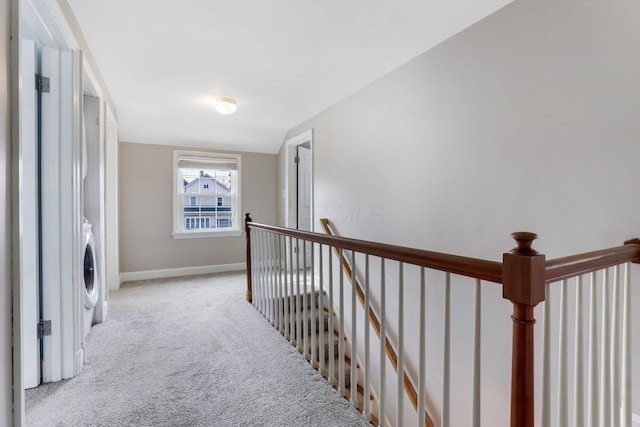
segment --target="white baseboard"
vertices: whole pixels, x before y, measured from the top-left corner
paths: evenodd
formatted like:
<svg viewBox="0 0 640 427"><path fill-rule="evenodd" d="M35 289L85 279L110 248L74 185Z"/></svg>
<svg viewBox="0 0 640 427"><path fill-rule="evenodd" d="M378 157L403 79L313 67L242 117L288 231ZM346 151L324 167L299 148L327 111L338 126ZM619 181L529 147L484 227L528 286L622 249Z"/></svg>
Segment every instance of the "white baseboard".
<svg viewBox="0 0 640 427"><path fill-rule="evenodd" d="M166 269L120 273L119 281L122 283L130 281L146 280L166 278L185 276L197 275L224 272L246 270L246 263L236 263L234 264L230 264L203 266Z"/></svg>
<svg viewBox="0 0 640 427"><path fill-rule="evenodd" d="M640 427L640 415L634 414L632 414L632 417L633 427Z"/></svg>

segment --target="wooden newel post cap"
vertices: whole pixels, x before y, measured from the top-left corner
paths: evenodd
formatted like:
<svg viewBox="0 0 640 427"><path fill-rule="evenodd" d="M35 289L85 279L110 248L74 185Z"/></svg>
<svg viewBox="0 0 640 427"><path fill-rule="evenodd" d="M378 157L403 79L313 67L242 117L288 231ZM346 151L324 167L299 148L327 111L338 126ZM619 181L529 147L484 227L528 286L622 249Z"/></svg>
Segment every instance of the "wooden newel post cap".
<svg viewBox="0 0 640 427"><path fill-rule="evenodd" d="M245 223L248 222L252 222L252 217L251 219L250 213L246 213L244 214L245 216Z"/></svg>
<svg viewBox="0 0 640 427"><path fill-rule="evenodd" d="M637 245L640 244L640 239L636 238L632 239L631 239L624 242L624 245L629 245L633 244ZM636 259L631 261L632 262L636 264L640 264L640 257L639 255Z"/></svg>
<svg viewBox="0 0 640 427"><path fill-rule="evenodd" d="M510 253L522 255L536 255L539 253L531 247L534 240L538 238L537 234L530 232L515 232L511 234L512 238L516 240L516 247L510 250Z"/></svg>

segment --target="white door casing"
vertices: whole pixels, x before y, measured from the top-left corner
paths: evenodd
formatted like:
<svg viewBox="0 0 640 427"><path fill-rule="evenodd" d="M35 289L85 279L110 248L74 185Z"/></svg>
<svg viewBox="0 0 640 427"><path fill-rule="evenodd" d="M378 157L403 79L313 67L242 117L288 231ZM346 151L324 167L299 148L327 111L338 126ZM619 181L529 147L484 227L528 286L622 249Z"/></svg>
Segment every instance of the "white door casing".
<svg viewBox="0 0 640 427"><path fill-rule="evenodd" d="M117 174L118 168L118 140L117 123L114 115L111 109L107 105L106 109L105 152L105 170L106 175L105 190L106 222L105 236L106 240L105 257L103 263L106 267L105 304L104 310L105 316L107 311L108 289L118 289L120 285L119 274L118 245L118 178Z"/></svg>
<svg viewBox="0 0 640 427"><path fill-rule="evenodd" d="M311 216L311 149L302 144L297 147L297 177L296 181L297 187L297 207L296 211L297 225L298 230L312 231Z"/></svg>
<svg viewBox="0 0 640 427"><path fill-rule="evenodd" d="M312 215L311 196L311 153L310 144L297 145L297 151L296 162L297 166L296 189L296 197L297 201L296 212L296 229L307 231L312 231L313 227L311 220ZM303 267L312 265L311 255L312 255L312 244L305 244L303 248L299 248L300 251L304 250L304 262Z"/></svg>

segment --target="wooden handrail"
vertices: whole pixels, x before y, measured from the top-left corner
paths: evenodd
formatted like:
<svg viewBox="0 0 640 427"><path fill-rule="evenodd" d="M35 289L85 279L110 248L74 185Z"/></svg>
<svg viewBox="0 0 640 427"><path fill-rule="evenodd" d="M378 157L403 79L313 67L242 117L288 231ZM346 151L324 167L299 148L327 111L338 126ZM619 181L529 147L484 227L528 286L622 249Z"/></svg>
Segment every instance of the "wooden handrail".
<svg viewBox="0 0 640 427"><path fill-rule="evenodd" d="M329 236L317 233L250 222L247 222L247 229L259 229L279 234L339 248L358 252L406 263L460 275L497 283L502 283L502 264L498 262L448 254L398 246L337 236Z"/></svg>
<svg viewBox="0 0 640 427"><path fill-rule="evenodd" d="M545 266L545 282L550 283L584 274L606 268L626 262L640 262L640 240L635 239L625 242L625 245L576 255L568 256L546 261Z"/></svg>
<svg viewBox="0 0 640 427"><path fill-rule="evenodd" d="M428 268L502 284L503 288L503 298L513 303L513 323L511 393L511 427L534 427L534 308L545 299L545 284L573 277L628 262L640 263L640 239L629 240L622 246L549 260L545 260L545 256L532 249L532 241L538 237L533 233L521 232L511 234L517 243L516 247L503 255L503 263L366 241L253 223L247 213L246 219L248 274L248 287L247 298L251 297L250 244L249 234L251 229L259 229L274 233L330 246L338 253L337 249L345 249ZM417 394L405 371L404 384L411 401L416 407ZM388 338L385 342L386 353L397 371L397 356ZM374 331L380 336L380 322L372 308L368 308ZM364 307L364 293L357 279L353 280L358 298ZM353 278L353 271L344 256L341 261L348 276ZM430 427L432 423L427 415L425 424ZM326 222L322 219L323 228L330 230Z"/></svg>
<svg viewBox="0 0 640 427"><path fill-rule="evenodd" d="M365 296L361 285L355 276L345 256L340 257L340 251L334 246L334 252L341 262L346 275L351 282L355 284L357 297L364 309L368 309L370 322L373 327L376 334L379 340L381 335L380 322L376 314L371 306L365 308ZM418 394L413 383L405 370L403 373L403 380L404 388L414 408L418 410ZM391 343L387 337L385 337L385 347L386 353L395 371L398 372L398 365L397 354ZM322 218L320 222L325 233L330 236L335 236L330 228L328 219ZM425 420L426 427L434 427L433 421L428 413L426 413Z"/></svg>

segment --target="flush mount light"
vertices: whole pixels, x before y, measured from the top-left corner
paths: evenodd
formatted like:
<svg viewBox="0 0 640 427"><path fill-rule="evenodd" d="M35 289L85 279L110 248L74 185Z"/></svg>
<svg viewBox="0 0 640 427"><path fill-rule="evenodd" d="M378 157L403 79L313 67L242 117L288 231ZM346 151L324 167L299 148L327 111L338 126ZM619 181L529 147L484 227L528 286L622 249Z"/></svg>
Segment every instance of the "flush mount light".
<svg viewBox="0 0 640 427"><path fill-rule="evenodd" d="M228 115L235 113L237 109L237 104L235 100L230 98L220 98L215 101L215 105L216 111L221 114Z"/></svg>

